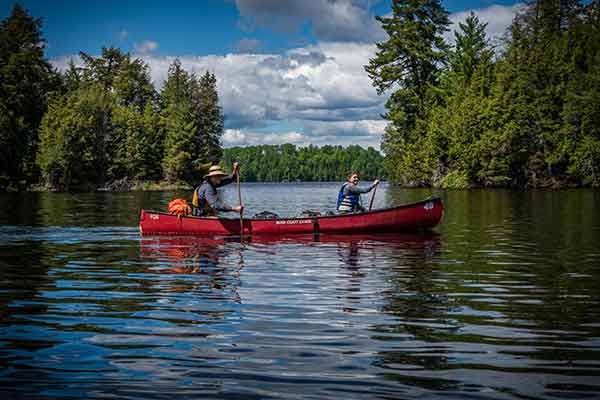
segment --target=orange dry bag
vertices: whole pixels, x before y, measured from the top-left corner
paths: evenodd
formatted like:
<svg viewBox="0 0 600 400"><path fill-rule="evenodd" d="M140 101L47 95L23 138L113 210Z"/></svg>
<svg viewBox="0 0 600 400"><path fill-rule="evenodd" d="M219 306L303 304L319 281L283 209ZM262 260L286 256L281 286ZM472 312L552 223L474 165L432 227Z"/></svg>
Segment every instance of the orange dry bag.
<svg viewBox="0 0 600 400"><path fill-rule="evenodd" d="M168 206L168 210L169 214L171 214L179 216L179 217L184 216L190 215L192 211L186 200L184 199L179 198L174 200L170 202Z"/></svg>

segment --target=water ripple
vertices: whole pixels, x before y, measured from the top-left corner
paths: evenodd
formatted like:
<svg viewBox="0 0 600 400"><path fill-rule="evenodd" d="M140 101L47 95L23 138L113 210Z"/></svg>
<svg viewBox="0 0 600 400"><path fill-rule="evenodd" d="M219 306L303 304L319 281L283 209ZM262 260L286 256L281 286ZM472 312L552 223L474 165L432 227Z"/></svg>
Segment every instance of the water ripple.
<svg viewBox="0 0 600 400"><path fill-rule="evenodd" d="M534 207L519 221L520 206L499 207L495 202L512 200L494 197L471 208L450 207L439 233L408 235L335 236L282 238L246 238L245 242L224 238L140 238L135 227L103 226L89 227L69 226L69 219L49 226L11 224L0 227L0 392L8 398L171 398L175 396L221 398L432 398L597 398L600 394L600 294L599 256L593 225L571 235L533 215L543 212ZM464 196L456 192L448 203Z"/></svg>

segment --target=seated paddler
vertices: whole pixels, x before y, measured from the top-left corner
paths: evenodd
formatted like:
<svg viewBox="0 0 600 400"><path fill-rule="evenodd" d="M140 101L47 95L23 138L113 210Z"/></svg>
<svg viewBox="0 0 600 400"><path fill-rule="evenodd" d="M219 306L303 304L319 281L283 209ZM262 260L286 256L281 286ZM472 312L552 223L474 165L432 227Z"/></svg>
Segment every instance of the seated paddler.
<svg viewBox="0 0 600 400"><path fill-rule="evenodd" d="M221 187L229 184L235 181L237 174L239 174L239 165L237 162L233 164L233 173L230 175L226 174L218 165L211 166L208 173L203 177L205 178L201 185L195 189L193 196L192 203L194 207L194 216L216 216L218 212L241 212L242 205L235 206L231 206L225 203L219 198L217 189Z"/></svg>
<svg viewBox="0 0 600 400"><path fill-rule="evenodd" d="M360 175L358 171L353 171L348 177L346 182L342 186L338 194L337 205L337 210L339 213L362 212L367 211L362 205L361 194L370 192L372 190L379 184L379 180L375 180L369 187L359 187L358 184Z"/></svg>

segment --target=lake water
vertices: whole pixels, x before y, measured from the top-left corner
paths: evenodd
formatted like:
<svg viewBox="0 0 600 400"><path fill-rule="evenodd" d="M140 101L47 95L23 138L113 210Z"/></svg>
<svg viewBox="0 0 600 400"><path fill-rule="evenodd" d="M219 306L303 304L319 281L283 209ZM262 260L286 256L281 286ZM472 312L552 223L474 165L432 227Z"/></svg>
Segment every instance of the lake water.
<svg viewBox="0 0 600 400"><path fill-rule="evenodd" d="M140 207L164 209L169 200L187 193L0 194L0 395L4 398L218 398L231 399L286 398L478 398L600 398L600 191L585 190L552 192L472 191L436 192L390 188L382 185L376 196L376 207L402 204L434 194L442 196L447 210L441 225L431 234L341 237L249 239L141 238L136 227ZM330 209L335 200L338 184L243 184L247 215L266 209L290 216L305 208ZM224 196L234 203L235 187L229 186Z"/></svg>

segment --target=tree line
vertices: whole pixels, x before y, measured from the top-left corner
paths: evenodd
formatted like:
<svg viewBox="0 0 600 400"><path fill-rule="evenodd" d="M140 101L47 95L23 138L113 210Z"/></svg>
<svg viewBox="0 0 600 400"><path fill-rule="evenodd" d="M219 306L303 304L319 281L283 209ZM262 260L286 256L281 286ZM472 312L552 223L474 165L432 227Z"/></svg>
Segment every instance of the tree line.
<svg viewBox="0 0 600 400"><path fill-rule="evenodd" d="M434 186L461 188L475 186L545 187L600 186L600 1L544 0L531 1L517 14L499 46L493 46L486 34L486 26L472 13L454 32L454 42L451 46L443 37L450 24L447 11L438 0L392 0L392 15L377 18L390 39L377 44L377 53L365 67L379 93L390 92L386 117L390 122L384 136L382 148L385 153L384 167L389 178L405 185Z"/></svg>
<svg viewBox="0 0 600 400"><path fill-rule="evenodd" d="M31 17L18 3L0 26L0 178L0 187L16 182L23 184L41 181L55 188L67 189L100 187L117 180L140 180L197 181L211 162L217 162L222 155L221 138L223 130L223 114L220 106L215 75L209 72L199 75L184 70L176 58L170 66L167 78L160 91L155 90L150 78L149 65L117 48L103 48L98 58L80 52L81 66L71 62L64 73L57 72L44 56L45 42L40 30L42 20Z"/></svg>
<svg viewBox="0 0 600 400"><path fill-rule="evenodd" d="M383 171L382 165L383 157L378 151L371 147L365 149L360 146L352 145L347 147L326 145L321 147L312 145L305 147L297 147L291 143L281 145L263 145L244 147L234 147L224 149L222 163L225 168L229 168L234 161L239 161L241 165L241 180L246 181L268 181L273 182L290 181L344 181L349 173L353 171L360 171L362 179L371 180L382 177Z"/></svg>

